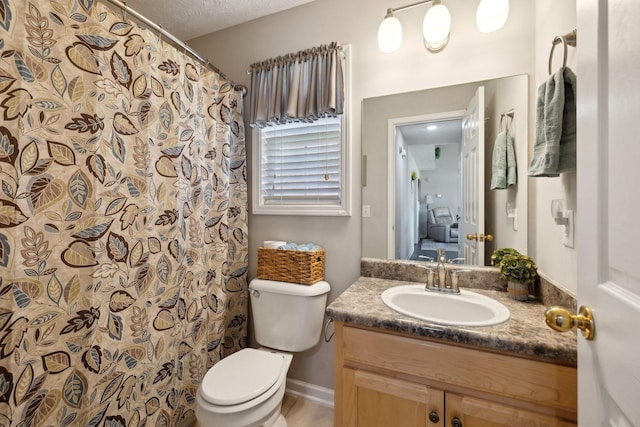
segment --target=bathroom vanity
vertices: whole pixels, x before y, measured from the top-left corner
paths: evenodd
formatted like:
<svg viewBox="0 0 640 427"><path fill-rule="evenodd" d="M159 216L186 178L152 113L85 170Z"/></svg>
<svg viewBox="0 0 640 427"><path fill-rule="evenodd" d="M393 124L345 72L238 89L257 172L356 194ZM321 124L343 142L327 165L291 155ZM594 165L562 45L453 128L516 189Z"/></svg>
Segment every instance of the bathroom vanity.
<svg viewBox="0 0 640 427"><path fill-rule="evenodd" d="M546 307L538 302L521 302L513 300L504 292L487 289L472 290L495 299L509 308L512 317L503 324L484 327L445 326L421 321L395 312L382 303L380 296L386 288L416 283L406 281L361 277L327 308L327 313L335 321L335 427L367 426L450 426L454 427L503 426L576 426L577 414L577 341L575 333L559 334L545 326L543 314Z"/></svg>

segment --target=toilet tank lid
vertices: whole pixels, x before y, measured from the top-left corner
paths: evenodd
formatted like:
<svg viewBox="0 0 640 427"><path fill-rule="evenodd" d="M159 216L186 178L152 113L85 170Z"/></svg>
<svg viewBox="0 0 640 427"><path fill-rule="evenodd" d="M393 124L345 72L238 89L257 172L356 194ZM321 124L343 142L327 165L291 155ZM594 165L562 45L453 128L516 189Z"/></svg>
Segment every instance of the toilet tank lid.
<svg viewBox="0 0 640 427"><path fill-rule="evenodd" d="M316 296L325 294L330 291L330 285L325 281L319 281L312 285L308 285L284 282L259 279L253 279L250 283L249 288L253 290L297 296Z"/></svg>

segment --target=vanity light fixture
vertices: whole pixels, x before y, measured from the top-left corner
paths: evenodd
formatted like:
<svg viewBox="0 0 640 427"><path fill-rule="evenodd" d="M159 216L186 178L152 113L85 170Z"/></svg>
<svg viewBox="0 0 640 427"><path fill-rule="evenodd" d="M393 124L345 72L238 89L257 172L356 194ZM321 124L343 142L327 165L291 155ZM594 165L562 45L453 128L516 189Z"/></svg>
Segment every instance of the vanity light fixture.
<svg viewBox="0 0 640 427"><path fill-rule="evenodd" d="M495 31L503 27L508 17L509 9L509 0L481 0L476 13L476 23L480 32L486 33Z"/></svg>
<svg viewBox="0 0 640 427"><path fill-rule="evenodd" d="M429 51L436 52L441 50L448 44L451 25L451 17L447 8L438 0L433 0L432 5L426 13L423 22L423 34L425 46Z"/></svg>
<svg viewBox="0 0 640 427"><path fill-rule="evenodd" d="M379 28L377 37L379 50L385 53L390 53L398 50L402 41L403 31L399 20L394 15L392 9L388 9L387 13Z"/></svg>
<svg viewBox="0 0 640 427"><path fill-rule="evenodd" d="M402 42L403 34L402 26L395 13L426 4L431 4L424 17L423 24L423 38L425 46L430 52L439 52L446 46L449 40L451 25L451 17L448 10L441 0L425 0L397 8L389 8L385 17L379 27L377 37L379 50L385 53L390 53L399 49ZM477 10L476 21L478 28L481 32L491 32L500 29L504 24L508 16L509 8L509 0L481 0Z"/></svg>

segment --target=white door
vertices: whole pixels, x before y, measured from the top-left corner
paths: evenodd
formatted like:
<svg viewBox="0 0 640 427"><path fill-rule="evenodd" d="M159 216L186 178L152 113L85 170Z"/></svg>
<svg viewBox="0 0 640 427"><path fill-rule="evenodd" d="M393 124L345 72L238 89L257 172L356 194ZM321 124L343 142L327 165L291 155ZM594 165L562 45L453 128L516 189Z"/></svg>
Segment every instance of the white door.
<svg viewBox="0 0 640 427"><path fill-rule="evenodd" d="M621 0L605 2L598 0L582 0L577 3L578 19L577 74L578 90L578 170L577 174L578 202L577 242L578 258L578 303L592 308L595 321L595 339L589 342L579 335L578 351L579 387L579 425L584 426L640 426L640 262L636 247L640 238L639 212L640 208L640 169L637 164L640 156L640 28L637 24L640 13L640 3L635 0Z"/></svg>
<svg viewBox="0 0 640 427"><path fill-rule="evenodd" d="M463 173L463 210L463 220L461 226L459 239L463 241L463 255L465 264L476 265L484 265L484 246L483 237L475 240L467 239L467 235L484 236L484 134L484 86L479 86L467 109L462 123L463 129L462 153Z"/></svg>

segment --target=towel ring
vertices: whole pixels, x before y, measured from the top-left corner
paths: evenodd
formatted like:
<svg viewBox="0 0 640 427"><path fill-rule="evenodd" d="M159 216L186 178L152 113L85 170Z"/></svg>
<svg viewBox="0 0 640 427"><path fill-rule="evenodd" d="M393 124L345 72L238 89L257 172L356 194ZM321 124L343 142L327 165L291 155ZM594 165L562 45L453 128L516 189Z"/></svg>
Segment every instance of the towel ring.
<svg viewBox="0 0 640 427"><path fill-rule="evenodd" d="M552 47L550 53L548 65L548 71L550 76L552 73L552 67L553 55L556 45L562 43L564 48L563 57L563 67L566 67L568 46L576 47L577 43L577 32L578 31L574 30L569 33L561 36L556 36L552 42Z"/></svg>

